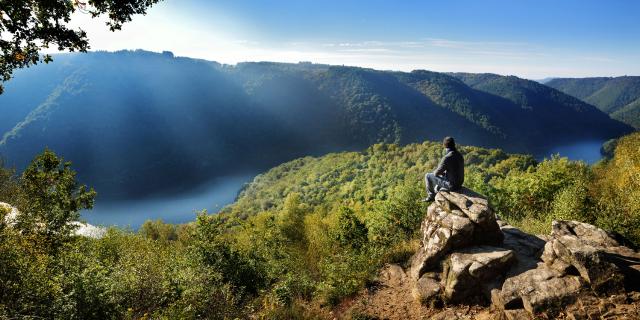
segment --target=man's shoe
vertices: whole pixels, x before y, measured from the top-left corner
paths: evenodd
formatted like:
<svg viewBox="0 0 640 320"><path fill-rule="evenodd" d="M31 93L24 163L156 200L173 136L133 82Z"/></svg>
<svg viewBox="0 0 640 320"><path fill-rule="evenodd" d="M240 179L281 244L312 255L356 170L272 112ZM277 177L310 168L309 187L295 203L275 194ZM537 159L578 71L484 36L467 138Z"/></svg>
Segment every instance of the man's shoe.
<svg viewBox="0 0 640 320"><path fill-rule="evenodd" d="M421 200L423 202L433 202L435 199L435 197L428 197Z"/></svg>

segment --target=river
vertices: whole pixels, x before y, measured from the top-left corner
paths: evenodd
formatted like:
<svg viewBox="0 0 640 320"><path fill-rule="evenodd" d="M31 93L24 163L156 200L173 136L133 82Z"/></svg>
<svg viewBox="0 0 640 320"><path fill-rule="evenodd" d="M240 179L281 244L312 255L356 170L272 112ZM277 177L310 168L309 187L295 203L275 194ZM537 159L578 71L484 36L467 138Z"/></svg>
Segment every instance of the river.
<svg viewBox="0 0 640 320"><path fill-rule="evenodd" d="M94 209L82 212L82 218L91 224L103 226L114 225L136 229L148 219L161 219L165 222L174 223L183 223L194 220L197 212L204 209L212 213L233 202L239 191L244 185L252 180L255 174L246 174L220 178L198 189L186 194L180 194L172 196L160 196L148 199L120 201L113 203L103 203L98 200ZM566 157L572 160L581 160L587 163L592 164L600 160L602 156L600 150L603 140L588 140L554 147L535 154L536 159L541 160L555 154Z"/></svg>
<svg viewBox="0 0 640 320"><path fill-rule="evenodd" d="M534 155L537 160L541 160L545 158L549 158L551 155L558 154L563 157L567 157L571 160L580 160L592 165L602 159L601 148L605 140L586 140L553 147L538 153Z"/></svg>
<svg viewBox="0 0 640 320"><path fill-rule="evenodd" d="M174 196L161 196L138 200L126 200L114 202L101 202L97 198L95 207L91 210L82 211L82 219L93 225L105 226L114 225L136 229L147 220L161 219L165 222L174 223L182 223L194 220L198 211L205 210L209 212L216 212L223 207L233 202L244 184L253 180L254 174L246 174L219 178L214 181L188 193L178 194Z"/></svg>

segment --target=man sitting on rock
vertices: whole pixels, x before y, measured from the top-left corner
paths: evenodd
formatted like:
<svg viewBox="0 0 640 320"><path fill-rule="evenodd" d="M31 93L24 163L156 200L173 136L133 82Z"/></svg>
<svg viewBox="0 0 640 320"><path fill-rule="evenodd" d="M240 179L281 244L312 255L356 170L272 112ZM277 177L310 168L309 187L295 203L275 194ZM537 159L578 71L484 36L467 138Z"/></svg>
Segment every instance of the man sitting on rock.
<svg viewBox="0 0 640 320"><path fill-rule="evenodd" d="M460 189L464 181L464 160L462 156L455 146L455 140L451 137L445 137L443 141L443 145L446 149L446 153L441 160L437 168L431 173L427 173L425 176L425 180L428 197L422 200L426 202L430 202L434 200L437 192L443 190L448 190L455 191Z"/></svg>

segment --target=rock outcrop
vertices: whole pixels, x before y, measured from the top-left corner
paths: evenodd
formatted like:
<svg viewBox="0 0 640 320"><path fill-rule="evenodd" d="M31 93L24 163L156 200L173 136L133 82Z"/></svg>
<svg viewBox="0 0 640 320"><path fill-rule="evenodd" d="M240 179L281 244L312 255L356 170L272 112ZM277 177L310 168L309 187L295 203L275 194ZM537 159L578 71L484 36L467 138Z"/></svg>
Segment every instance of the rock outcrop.
<svg viewBox="0 0 640 320"><path fill-rule="evenodd" d="M603 230L589 224L572 221L553 221L552 226L552 231L550 235L550 240L546 243L542 258L546 265L562 273L568 273L575 268L580 275L596 292L611 294L625 292L625 287L630 288L637 287L637 280L640 276L640 254L630 248L623 246L609 234Z"/></svg>
<svg viewBox="0 0 640 320"><path fill-rule="evenodd" d="M422 236L422 245L412 259L409 275L417 281L426 271L435 267L443 256L455 249L459 249L475 245L499 245L503 239L503 235L497 223L496 218L486 199L471 190L465 189L460 193L446 191L437 193L434 203L430 205L421 226Z"/></svg>
<svg viewBox="0 0 640 320"><path fill-rule="evenodd" d="M482 295L488 297L492 289L499 285L499 280L504 272L515 262L515 253L511 250L495 247L483 246L464 249L450 254L444 262L442 276L443 296L447 301L454 302L463 302L466 298Z"/></svg>
<svg viewBox="0 0 640 320"><path fill-rule="evenodd" d="M554 270L541 266L537 268L529 270L516 276L510 277L505 280L501 288L493 290L491 294L491 300L494 306L502 310L515 310L523 308L530 313L534 314L551 307L554 307L573 302L582 288L582 283L579 276L564 276L560 273Z"/></svg>
<svg viewBox="0 0 640 320"><path fill-rule="evenodd" d="M614 236L592 225L573 221L553 221L552 232L547 236L537 236L526 233L497 219L487 200L476 193L466 189L461 192L439 192L434 202L429 207L421 226L422 235L421 246L412 258L407 279L413 283L412 295L418 301L432 305L436 302L471 304L477 302L492 303L495 310L501 310L506 318L528 319L541 312L557 309L587 297L598 299L599 295L615 295L624 296L628 291L637 289L640 281L640 254L633 249L622 245Z"/></svg>
<svg viewBox="0 0 640 320"><path fill-rule="evenodd" d="M440 299L450 302L461 302L468 298L483 296L488 299L492 288L501 284L502 274L517 261L514 250L495 247L502 244L504 237L494 213L486 199L480 195L468 189L463 189L462 192L439 192L436 196L434 203L429 206L421 226L422 236L421 247L412 258L409 275L415 282L414 297L424 302Z"/></svg>

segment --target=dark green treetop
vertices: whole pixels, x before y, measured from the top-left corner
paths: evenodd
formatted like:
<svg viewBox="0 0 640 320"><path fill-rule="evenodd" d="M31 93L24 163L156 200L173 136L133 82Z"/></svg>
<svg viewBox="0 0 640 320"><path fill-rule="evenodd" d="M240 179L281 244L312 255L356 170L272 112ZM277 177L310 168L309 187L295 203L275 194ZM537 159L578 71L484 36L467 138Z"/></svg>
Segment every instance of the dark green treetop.
<svg viewBox="0 0 640 320"><path fill-rule="evenodd" d="M79 184L76 180L76 172L72 170L70 162L63 162L62 158L57 157L55 153L47 149L42 154L38 155L24 171L20 180L20 186L22 199L19 206L22 213L18 217L18 227L24 235L33 235L36 240L43 241L46 248L50 248L54 250L67 240L76 225L69 223L78 220L82 209L90 209L94 206L95 191Z"/></svg>

